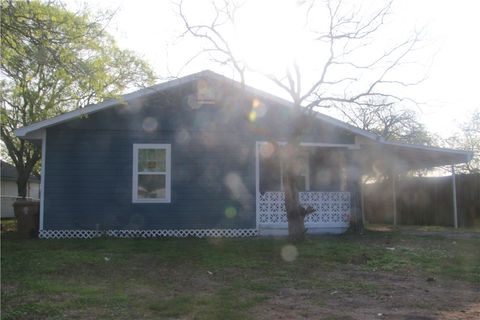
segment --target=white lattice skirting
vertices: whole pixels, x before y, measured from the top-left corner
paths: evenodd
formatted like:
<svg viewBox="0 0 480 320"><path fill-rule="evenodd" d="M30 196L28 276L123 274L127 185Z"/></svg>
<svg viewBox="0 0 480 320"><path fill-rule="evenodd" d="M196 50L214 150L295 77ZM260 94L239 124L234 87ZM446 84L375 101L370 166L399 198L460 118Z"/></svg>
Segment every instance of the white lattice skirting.
<svg viewBox="0 0 480 320"><path fill-rule="evenodd" d="M315 211L306 217L305 222L307 224L322 226L329 224L348 226L350 218L350 192L300 192L299 197L300 203L305 207L312 207ZM258 221L260 224L275 225L287 224L287 218L285 204L285 196L284 192L266 192L263 194L259 195L258 204Z"/></svg>
<svg viewBox="0 0 480 320"><path fill-rule="evenodd" d="M179 229L177 230L108 230L104 231L92 230L39 230L39 238L50 239L75 238L92 238L104 236L123 238L145 238L168 237L196 237L200 238L207 237L250 237L257 236L257 229Z"/></svg>

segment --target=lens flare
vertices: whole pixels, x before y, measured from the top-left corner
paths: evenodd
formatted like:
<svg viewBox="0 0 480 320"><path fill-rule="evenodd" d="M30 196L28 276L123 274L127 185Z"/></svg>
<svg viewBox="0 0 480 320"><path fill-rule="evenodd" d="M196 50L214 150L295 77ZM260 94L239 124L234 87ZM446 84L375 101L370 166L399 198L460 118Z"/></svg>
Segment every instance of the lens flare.
<svg viewBox="0 0 480 320"><path fill-rule="evenodd" d="M282 259L288 262L293 262L298 256L298 251L296 247L293 245L289 244L284 246L283 246L281 250L281 255Z"/></svg>
<svg viewBox="0 0 480 320"><path fill-rule="evenodd" d="M197 97L194 95L189 95L187 98L187 103L189 107L193 110L195 110L199 108L200 106L198 102Z"/></svg>
<svg viewBox="0 0 480 320"><path fill-rule="evenodd" d="M151 117L148 117L144 119L142 126L144 131L148 132L152 132L156 130L158 128L158 124L157 120Z"/></svg>
<svg viewBox="0 0 480 320"><path fill-rule="evenodd" d="M252 100L252 112L255 112L255 119L263 117L266 113L267 112L267 108L265 104L258 99L256 98Z"/></svg>
<svg viewBox="0 0 480 320"><path fill-rule="evenodd" d="M190 139L190 135L187 130L183 129L179 130L181 131L178 131L175 138L176 138L176 142L180 144L184 144L188 143Z"/></svg>
<svg viewBox="0 0 480 320"><path fill-rule="evenodd" d="M249 114L249 121L251 122L255 122L257 117L257 115L256 111L251 111Z"/></svg>
<svg viewBox="0 0 480 320"><path fill-rule="evenodd" d="M275 151L275 147L272 143L268 142L260 145L260 150L259 150L261 158L270 158L273 154Z"/></svg>
<svg viewBox="0 0 480 320"><path fill-rule="evenodd" d="M235 207L230 206L225 209L225 215L228 219L232 219L236 217L237 213L237 211Z"/></svg>

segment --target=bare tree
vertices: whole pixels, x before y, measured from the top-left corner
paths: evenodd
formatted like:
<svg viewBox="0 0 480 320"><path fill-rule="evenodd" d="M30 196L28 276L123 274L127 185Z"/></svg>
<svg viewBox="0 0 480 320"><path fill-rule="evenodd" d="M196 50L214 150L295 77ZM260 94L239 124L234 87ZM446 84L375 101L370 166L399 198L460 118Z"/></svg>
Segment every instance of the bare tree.
<svg viewBox="0 0 480 320"><path fill-rule="evenodd" d="M229 38L220 30L225 27L232 26L235 22L236 15L238 10L241 6L240 2L234 1L224 0L220 3L213 1L211 3L215 16L209 24L192 24L187 17L184 11L184 7L183 0L181 0L177 5L178 10L178 14L184 24L185 30L181 35L181 37L191 36L197 38L205 40L204 47L195 54L190 60L185 63L186 66L201 55L207 54L212 62L219 64L232 66L239 76L241 84L245 84L245 74L247 67L246 63L234 49L231 45Z"/></svg>
<svg viewBox="0 0 480 320"><path fill-rule="evenodd" d="M471 115L469 121L467 121L460 126L460 132L446 139L445 143L447 147L451 147L470 151L474 153L474 157L470 162L463 164L457 166L459 172L470 173L480 173L480 109L476 109Z"/></svg>
<svg viewBox="0 0 480 320"><path fill-rule="evenodd" d="M381 33L392 8L392 1L375 10L368 10L340 0L330 0L318 2L312 0L299 3L298 10L303 10L308 31L312 41L312 47L318 57L314 65L302 66L296 60L281 73L263 74L290 97L297 112L292 122L293 129L286 145L282 147L285 161L284 180L285 202L288 221L289 234L292 239L302 239L305 233L304 220L306 215L312 212L311 208L304 208L299 204L294 156L300 154L300 139L309 126L311 115L320 107L370 106L374 100L378 108L387 107L396 102L402 102L404 98L393 93L392 88L396 86L409 86L417 82L406 82L394 77L394 71L405 62L408 55L416 48L419 41L419 32L412 32L408 38L385 47L379 48L375 36ZM179 14L185 26L185 34L205 40L204 46L194 57L207 53L213 60L222 64L229 64L238 72L243 83L246 72L258 72L258 70L251 70L232 48L231 39L221 32L226 25L235 25L235 16L242 7L236 3L224 0L220 6L213 0L212 5L216 11L213 21L208 24L193 24L188 22L192 19L185 14L183 1L178 4ZM305 81L305 75L315 69L316 75L312 81ZM275 14L273 7L271 14Z"/></svg>
<svg viewBox="0 0 480 320"><path fill-rule="evenodd" d="M360 105L355 105L349 104L340 106L339 110L347 122L362 129L372 132L381 136L388 140L402 142L425 145L432 145L432 138L423 124L418 121L416 112L412 110L399 107L394 103L389 103L385 102L377 103L372 100L370 104Z"/></svg>

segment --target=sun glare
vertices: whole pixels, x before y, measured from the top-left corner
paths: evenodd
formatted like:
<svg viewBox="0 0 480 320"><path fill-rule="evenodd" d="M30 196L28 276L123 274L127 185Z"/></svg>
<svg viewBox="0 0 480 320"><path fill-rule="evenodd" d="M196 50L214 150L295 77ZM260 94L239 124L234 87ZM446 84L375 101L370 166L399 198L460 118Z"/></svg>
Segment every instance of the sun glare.
<svg viewBox="0 0 480 320"><path fill-rule="evenodd" d="M292 1L255 1L247 3L236 21L235 40L237 47L246 63L253 68L262 70L264 72L273 72L277 70L282 69L289 65L294 61L301 58L301 55L307 48L304 16L300 14L300 9L296 3Z"/></svg>

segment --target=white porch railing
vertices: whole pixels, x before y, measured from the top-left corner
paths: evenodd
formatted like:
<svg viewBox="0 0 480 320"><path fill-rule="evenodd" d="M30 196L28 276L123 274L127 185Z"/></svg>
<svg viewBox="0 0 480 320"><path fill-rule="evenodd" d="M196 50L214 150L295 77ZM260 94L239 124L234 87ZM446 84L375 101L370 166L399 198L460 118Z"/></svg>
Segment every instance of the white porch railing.
<svg viewBox="0 0 480 320"><path fill-rule="evenodd" d="M315 209L313 213L307 216L305 220L305 225L316 226L332 225L343 226L348 226L350 218L351 207L350 202L350 192L299 192L300 204L305 207L309 206ZM285 196L284 192L265 192L264 194L260 194L258 200L258 223L261 225L283 225L287 224L287 220L285 204Z"/></svg>

